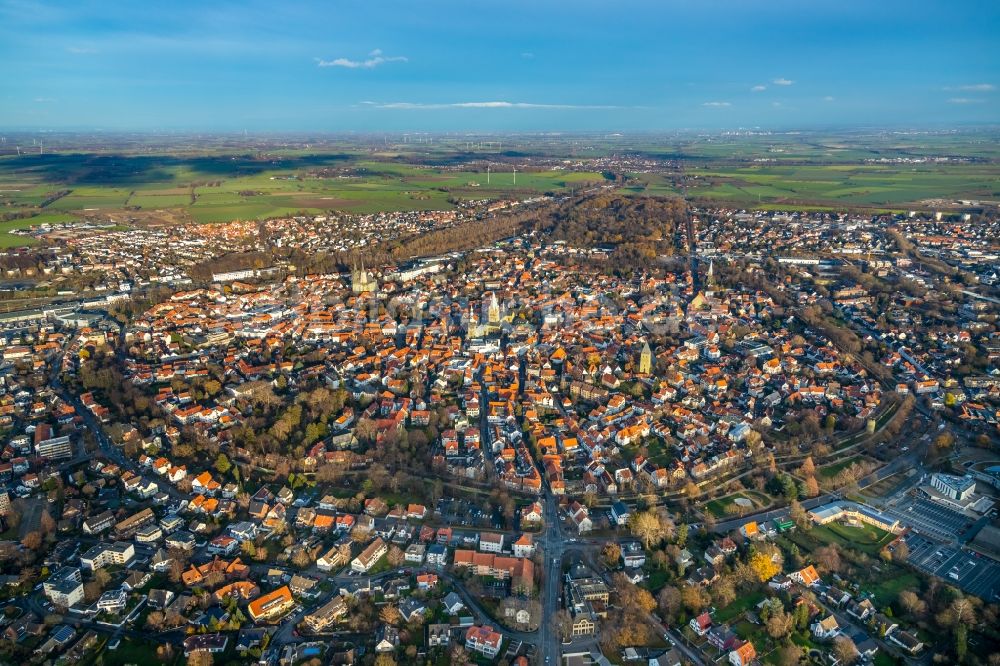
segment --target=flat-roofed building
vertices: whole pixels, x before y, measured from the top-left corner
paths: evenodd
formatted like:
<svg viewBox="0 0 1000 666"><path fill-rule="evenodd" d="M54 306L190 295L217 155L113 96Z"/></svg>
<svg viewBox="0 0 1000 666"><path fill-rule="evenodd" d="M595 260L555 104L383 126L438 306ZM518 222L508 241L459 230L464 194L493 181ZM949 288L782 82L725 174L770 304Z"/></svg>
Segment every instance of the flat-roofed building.
<svg viewBox="0 0 1000 666"><path fill-rule="evenodd" d="M957 476L939 473L934 473L931 478L931 486L936 490L946 497L957 502L965 502L973 493L976 486L976 480L968 476L961 477Z"/></svg>
<svg viewBox="0 0 1000 666"><path fill-rule="evenodd" d="M50 576L43 584L43 590L46 596L54 605L69 608L84 600L84 592L81 573L78 568L66 566L59 569Z"/></svg>
<svg viewBox="0 0 1000 666"><path fill-rule="evenodd" d="M72 447L69 436L53 436L51 426L47 424L39 424L36 429L34 435L35 451L38 456L49 460L71 458L73 457Z"/></svg>
<svg viewBox="0 0 1000 666"><path fill-rule="evenodd" d="M97 602L97 608L99 612L119 613L126 608L127 600L127 594L124 588L120 587L116 589L105 591L100 597Z"/></svg>
<svg viewBox="0 0 1000 666"><path fill-rule="evenodd" d="M81 567L93 571L111 565L121 566L127 564L135 556L134 545L128 542L99 543L86 551L81 557Z"/></svg>
<svg viewBox="0 0 1000 666"><path fill-rule="evenodd" d="M137 543L153 543L159 541L163 536L163 532L159 525L151 524L138 529L135 534L135 539Z"/></svg>

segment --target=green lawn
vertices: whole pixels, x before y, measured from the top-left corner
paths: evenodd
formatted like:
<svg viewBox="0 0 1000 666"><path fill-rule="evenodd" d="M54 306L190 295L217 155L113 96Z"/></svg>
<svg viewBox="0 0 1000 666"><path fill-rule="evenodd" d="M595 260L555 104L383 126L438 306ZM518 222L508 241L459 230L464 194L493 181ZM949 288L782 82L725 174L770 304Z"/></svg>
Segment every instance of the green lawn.
<svg viewBox="0 0 1000 666"><path fill-rule="evenodd" d="M764 593L759 590L749 594L745 594L726 607L717 610L713 619L714 623L719 624L728 623L746 611L753 608L765 598Z"/></svg>
<svg viewBox="0 0 1000 666"><path fill-rule="evenodd" d="M824 480L829 480L854 463L861 459L861 455L855 455L835 463L817 468L817 475Z"/></svg>
<svg viewBox="0 0 1000 666"><path fill-rule="evenodd" d="M37 243L36 239L26 236L19 235L8 233L13 230L30 228L35 222L32 218L4 222L0 222L0 248L19 247L33 245Z"/></svg>
<svg viewBox="0 0 1000 666"><path fill-rule="evenodd" d="M900 662L893 656L881 650L876 653L874 660L874 666L897 666Z"/></svg>
<svg viewBox="0 0 1000 666"><path fill-rule="evenodd" d="M658 437L652 437L647 440L648 459L660 466L667 466L673 461L674 457L673 453L666 448L662 439Z"/></svg>
<svg viewBox="0 0 1000 666"><path fill-rule="evenodd" d="M667 571L647 565L646 570L648 577L641 585L654 594L666 585L668 576Z"/></svg>
<svg viewBox="0 0 1000 666"><path fill-rule="evenodd" d="M891 577L880 577L878 583L873 587L869 586L869 591L876 596L874 603L880 607L896 601L899 593L905 590L914 590L916 591L920 589L920 579L916 574L903 571L900 575Z"/></svg>
<svg viewBox="0 0 1000 666"><path fill-rule="evenodd" d="M741 498L750 500L754 506L746 508L745 514L753 513L765 507L770 503L768 499L761 494L754 491L741 491L723 497L711 500L705 504L705 508L718 518L724 518L731 517L738 514L729 513L729 507L735 507L734 500Z"/></svg>
<svg viewBox="0 0 1000 666"><path fill-rule="evenodd" d="M123 638L116 650L110 650L105 647L100 653L98 658L94 663L100 663L106 666L125 666L131 664L146 664L161 663L156 656L157 643ZM176 658L171 663L177 664L184 662L182 646L176 645L175 650Z"/></svg>
<svg viewBox="0 0 1000 666"><path fill-rule="evenodd" d="M807 531L797 530L793 532L785 533L784 538L796 543L805 553L820 545L835 543L843 548L860 550L875 556L888 543L894 538L892 534L866 524L851 526L833 522L823 526L815 526Z"/></svg>
<svg viewBox="0 0 1000 666"><path fill-rule="evenodd" d="M734 633L742 639L752 641L758 654L762 654L770 650L771 639L765 632L763 627L744 620L736 623L731 627Z"/></svg>
<svg viewBox="0 0 1000 666"><path fill-rule="evenodd" d="M793 643L807 649L820 649L820 646L812 640L811 634L806 631L799 632L797 631L791 634L790 639Z"/></svg>

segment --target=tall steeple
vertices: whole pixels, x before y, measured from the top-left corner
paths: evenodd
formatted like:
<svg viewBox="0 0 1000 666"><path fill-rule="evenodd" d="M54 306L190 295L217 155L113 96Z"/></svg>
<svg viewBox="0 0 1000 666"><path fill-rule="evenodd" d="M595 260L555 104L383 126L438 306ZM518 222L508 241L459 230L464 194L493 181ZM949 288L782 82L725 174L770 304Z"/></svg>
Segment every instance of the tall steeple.
<svg viewBox="0 0 1000 666"><path fill-rule="evenodd" d="M487 318L488 323L492 325L499 324L501 318L500 307L495 292L491 292L491 297L488 309Z"/></svg>
<svg viewBox="0 0 1000 666"><path fill-rule="evenodd" d="M644 341L643 347L640 353L638 372L640 374L646 375L651 374L652 360L652 353L647 341Z"/></svg>
<svg viewBox="0 0 1000 666"><path fill-rule="evenodd" d="M352 291L357 294L361 293L377 291L378 287L374 277L365 270L362 257L360 270L355 266L352 270Z"/></svg>

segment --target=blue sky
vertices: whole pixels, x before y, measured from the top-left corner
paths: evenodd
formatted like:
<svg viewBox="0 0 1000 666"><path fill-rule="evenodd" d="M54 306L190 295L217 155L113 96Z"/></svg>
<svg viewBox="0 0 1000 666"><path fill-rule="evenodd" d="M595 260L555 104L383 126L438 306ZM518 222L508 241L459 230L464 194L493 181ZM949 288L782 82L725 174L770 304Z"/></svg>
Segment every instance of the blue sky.
<svg viewBox="0 0 1000 666"><path fill-rule="evenodd" d="M0 128L50 128L359 131L666 130L684 128L949 125L1000 122L1000 3L995 0L811 0L548 1L412 1L230 2L215 0L156 2L0 0Z"/></svg>

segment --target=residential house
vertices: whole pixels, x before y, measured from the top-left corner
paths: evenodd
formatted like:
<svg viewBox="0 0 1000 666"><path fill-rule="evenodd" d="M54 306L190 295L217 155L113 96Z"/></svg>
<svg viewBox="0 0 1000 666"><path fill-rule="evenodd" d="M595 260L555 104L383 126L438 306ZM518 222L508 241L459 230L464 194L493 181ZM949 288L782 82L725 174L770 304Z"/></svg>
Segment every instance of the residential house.
<svg viewBox="0 0 1000 666"><path fill-rule="evenodd" d="M348 607L344 597L337 595L324 605L312 612L306 615L303 619L305 625L312 633L321 633L333 626L342 618L346 616L348 612Z"/></svg>
<svg viewBox="0 0 1000 666"><path fill-rule="evenodd" d="M450 637L451 625L447 624L429 624L427 627L427 638L426 643L428 647L448 646L450 643Z"/></svg>
<svg viewBox="0 0 1000 666"><path fill-rule="evenodd" d="M839 624L835 616L831 614L825 618L814 623L811 628L813 634L817 639L830 640L839 635L841 631Z"/></svg>
<svg viewBox="0 0 1000 666"><path fill-rule="evenodd" d="M849 615L857 620L864 622L876 612L876 610L870 599L867 598L860 601L850 600L846 606L846 611Z"/></svg>
<svg viewBox="0 0 1000 666"><path fill-rule="evenodd" d="M790 573L789 576L792 580L807 587L815 585L821 581L820 576L813 565L810 565L800 570Z"/></svg>
<svg viewBox="0 0 1000 666"><path fill-rule="evenodd" d="M376 632L375 649L376 653L389 653L394 652L399 645L399 633L397 629L387 624L382 624Z"/></svg>
<svg viewBox="0 0 1000 666"><path fill-rule="evenodd" d="M338 545L335 544L325 553L318 558L316 562L317 568L324 572L328 572L348 564L350 549L343 549Z"/></svg>
<svg viewBox="0 0 1000 666"><path fill-rule="evenodd" d="M616 525L621 526L626 525L631 515L631 513L627 506L622 502L617 500L612 503L611 512L612 519Z"/></svg>
<svg viewBox="0 0 1000 666"><path fill-rule="evenodd" d="M378 536L374 541L367 546L351 563L351 567L353 571L364 573L369 571L388 551L386 543Z"/></svg>
<svg viewBox="0 0 1000 666"><path fill-rule="evenodd" d="M569 514L571 520L576 527L579 534L584 534L593 530L593 523L589 516L589 512L587 508L575 501L570 507Z"/></svg>
<svg viewBox="0 0 1000 666"><path fill-rule="evenodd" d="M908 631L903 630L899 630L891 633L888 637L889 640L911 655L915 655L921 651L924 645L921 640Z"/></svg>
<svg viewBox="0 0 1000 666"><path fill-rule="evenodd" d="M288 586L283 586L254 600L247 607L251 619L256 622L271 622L278 619L290 610L295 603L291 591Z"/></svg>
<svg viewBox="0 0 1000 666"><path fill-rule="evenodd" d="M731 666L749 666L756 659L757 654L752 643L748 641L733 649L728 655Z"/></svg>
<svg viewBox="0 0 1000 666"><path fill-rule="evenodd" d="M502 534L490 533L481 533L479 537L479 549L483 552L498 553L502 552L503 548L504 538Z"/></svg>
<svg viewBox="0 0 1000 666"><path fill-rule="evenodd" d="M501 634L493 630L492 626L485 625L481 626L472 626L467 629L465 637L465 644L466 648L479 653L490 659L495 658L499 653L503 638Z"/></svg>
<svg viewBox="0 0 1000 666"><path fill-rule="evenodd" d="M433 544L427 549L426 560L427 564L431 565L444 566L447 562L447 548L440 544Z"/></svg>
<svg viewBox="0 0 1000 666"><path fill-rule="evenodd" d="M426 545L421 543L412 543L405 549L404 560L411 563L419 564L423 563L426 551Z"/></svg>
<svg viewBox="0 0 1000 666"><path fill-rule="evenodd" d="M708 612L703 612L703 613L691 619L689 625L692 630L697 635L701 637L705 636L708 632L712 625L712 621Z"/></svg>
<svg viewBox="0 0 1000 666"><path fill-rule="evenodd" d="M466 607L460 596L454 592L450 592L443 598L442 603L443 607L449 615L455 615Z"/></svg>
<svg viewBox="0 0 1000 666"><path fill-rule="evenodd" d="M738 636L732 631L728 625L717 625L712 627L708 630L707 637L708 643L721 652L728 652L733 649L739 641Z"/></svg>
<svg viewBox="0 0 1000 666"><path fill-rule="evenodd" d="M529 558L533 556L535 551L535 547L532 536L526 533L520 536L514 543L512 547L513 555L519 558Z"/></svg>

